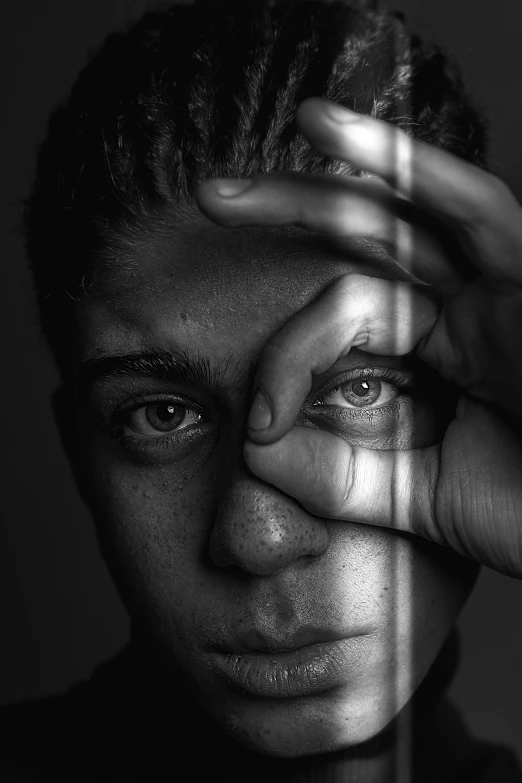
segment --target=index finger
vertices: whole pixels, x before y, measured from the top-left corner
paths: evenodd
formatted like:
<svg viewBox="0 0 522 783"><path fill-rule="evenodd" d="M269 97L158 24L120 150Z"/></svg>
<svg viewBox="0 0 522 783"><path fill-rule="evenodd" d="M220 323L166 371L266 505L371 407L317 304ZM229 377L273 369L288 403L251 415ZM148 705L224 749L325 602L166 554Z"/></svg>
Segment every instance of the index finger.
<svg viewBox="0 0 522 783"><path fill-rule="evenodd" d="M520 259L522 244L522 210L514 195L500 179L477 166L463 160L445 150L411 137L394 125L350 110L324 99L309 98L300 105L297 115L298 127L315 149L330 157L352 162L359 168L380 177L418 205L466 235L473 247L473 260L477 268L493 279L499 279L522 283L522 266Z"/></svg>
<svg viewBox="0 0 522 783"><path fill-rule="evenodd" d="M261 443L273 442L281 437L293 426L312 386L313 376L326 372L341 357L347 355L352 348L360 348L366 352L389 356L409 354L432 328L438 316L438 305L433 287L418 285L350 273L336 280L316 299L292 317L263 348L258 364L254 386L255 394L248 423L249 437Z"/></svg>

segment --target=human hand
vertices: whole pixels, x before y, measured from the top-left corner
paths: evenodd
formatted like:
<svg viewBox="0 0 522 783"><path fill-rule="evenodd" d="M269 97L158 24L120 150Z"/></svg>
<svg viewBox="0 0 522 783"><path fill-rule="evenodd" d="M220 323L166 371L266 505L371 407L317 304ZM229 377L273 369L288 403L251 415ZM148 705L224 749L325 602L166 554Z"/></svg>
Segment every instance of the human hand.
<svg viewBox="0 0 522 783"><path fill-rule="evenodd" d="M320 517L391 527L424 537L511 576L522 576L522 209L508 188L492 175L438 148L411 139L395 127L319 99L309 99L300 106L297 123L311 145L326 156L346 161L379 179L278 173L256 177L246 190L234 197L220 198L213 181L200 186L198 200L205 214L223 225L296 225L342 238L365 237L394 247L399 264L428 286L348 274L338 279L314 301L297 313L265 346L258 365L254 388L264 393L254 399L250 425L259 421L263 396L269 401L270 425L263 429L250 427L243 455L253 473L297 499L307 510ZM384 357L411 353L461 389L458 405L440 443L419 448L364 448L323 429L294 426L314 380L354 348ZM476 275L464 282L446 248L430 227L434 222L450 233L460 254L472 263Z"/></svg>

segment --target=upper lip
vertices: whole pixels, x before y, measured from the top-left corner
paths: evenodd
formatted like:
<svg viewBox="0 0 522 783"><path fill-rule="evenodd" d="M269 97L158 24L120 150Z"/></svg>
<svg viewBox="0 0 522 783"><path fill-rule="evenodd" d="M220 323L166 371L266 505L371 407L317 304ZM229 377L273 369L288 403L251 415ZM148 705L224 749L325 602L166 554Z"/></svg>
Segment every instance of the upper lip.
<svg viewBox="0 0 522 783"><path fill-rule="evenodd" d="M314 644L340 640L360 634L356 632L340 632L329 629L301 628L291 633L277 634L269 634L264 631L254 629L244 632L221 644L217 645L219 650L228 654L237 653L253 653L258 652L275 654L291 651Z"/></svg>

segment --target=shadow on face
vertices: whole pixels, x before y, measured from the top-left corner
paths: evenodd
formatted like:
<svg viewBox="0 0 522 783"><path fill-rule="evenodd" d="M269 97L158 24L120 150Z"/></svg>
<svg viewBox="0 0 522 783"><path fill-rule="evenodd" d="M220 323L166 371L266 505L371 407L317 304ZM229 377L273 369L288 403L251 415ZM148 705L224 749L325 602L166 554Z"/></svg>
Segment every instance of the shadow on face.
<svg viewBox="0 0 522 783"><path fill-rule="evenodd" d="M194 695L208 712L241 741L267 754L292 757L348 747L367 740L383 729L409 699L429 669L455 621L476 577L476 566L442 548L387 529L319 518L306 511L297 501L255 477L244 464L242 449L256 363L263 345L287 320L340 276L353 272L385 277L406 277L387 257L361 245L341 249L295 229L220 229L203 220L154 239L132 264L105 274L95 295L77 307L80 340L77 400L81 411L76 464L95 519L102 547L133 620L153 635L172 667L185 673ZM364 409L356 417L343 413L343 399L334 399L335 416L316 411L297 423L325 429L375 448L377 433ZM392 368L399 379L406 362L400 357L380 357L353 351L314 383L314 389L335 388L335 378L363 367ZM430 440L433 402L414 407L415 417L404 423ZM397 381L395 396L406 393Z"/></svg>

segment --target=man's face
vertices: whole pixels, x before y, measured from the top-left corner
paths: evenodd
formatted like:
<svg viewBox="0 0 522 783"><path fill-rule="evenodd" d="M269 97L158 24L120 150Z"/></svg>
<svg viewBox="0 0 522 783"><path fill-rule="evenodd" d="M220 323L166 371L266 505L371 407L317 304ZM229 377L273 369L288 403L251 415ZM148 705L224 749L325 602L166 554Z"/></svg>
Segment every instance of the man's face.
<svg viewBox="0 0 522 783"><path fill-rule="evenodd" d="M287 320L337 278L352 271L382 277L399 276L390 263L356 260L297 230L222 229L202 220L149 243L132 264L104 276L93 296L79 305L81 406L92 416L79 435L84 486L116 579L134 620L155 637L164 657L184 671L196 697L220 723L242 741L268 754L295 756L349 746L373 737L398 713L429 669L472 586L475 570L445 549L387 529L315 517L290 497L260 480L246 468L242 455L255 366L263 345ZM353 352L315 382L298 424L325 429L367 446L385 443L390 420L420 433L419 439L432 439L429 406L404 404L406 390L400 391L404 360ZM374 367L381 394L369 407L358 406L356 396L340 393L347 378Z"/></svg>

